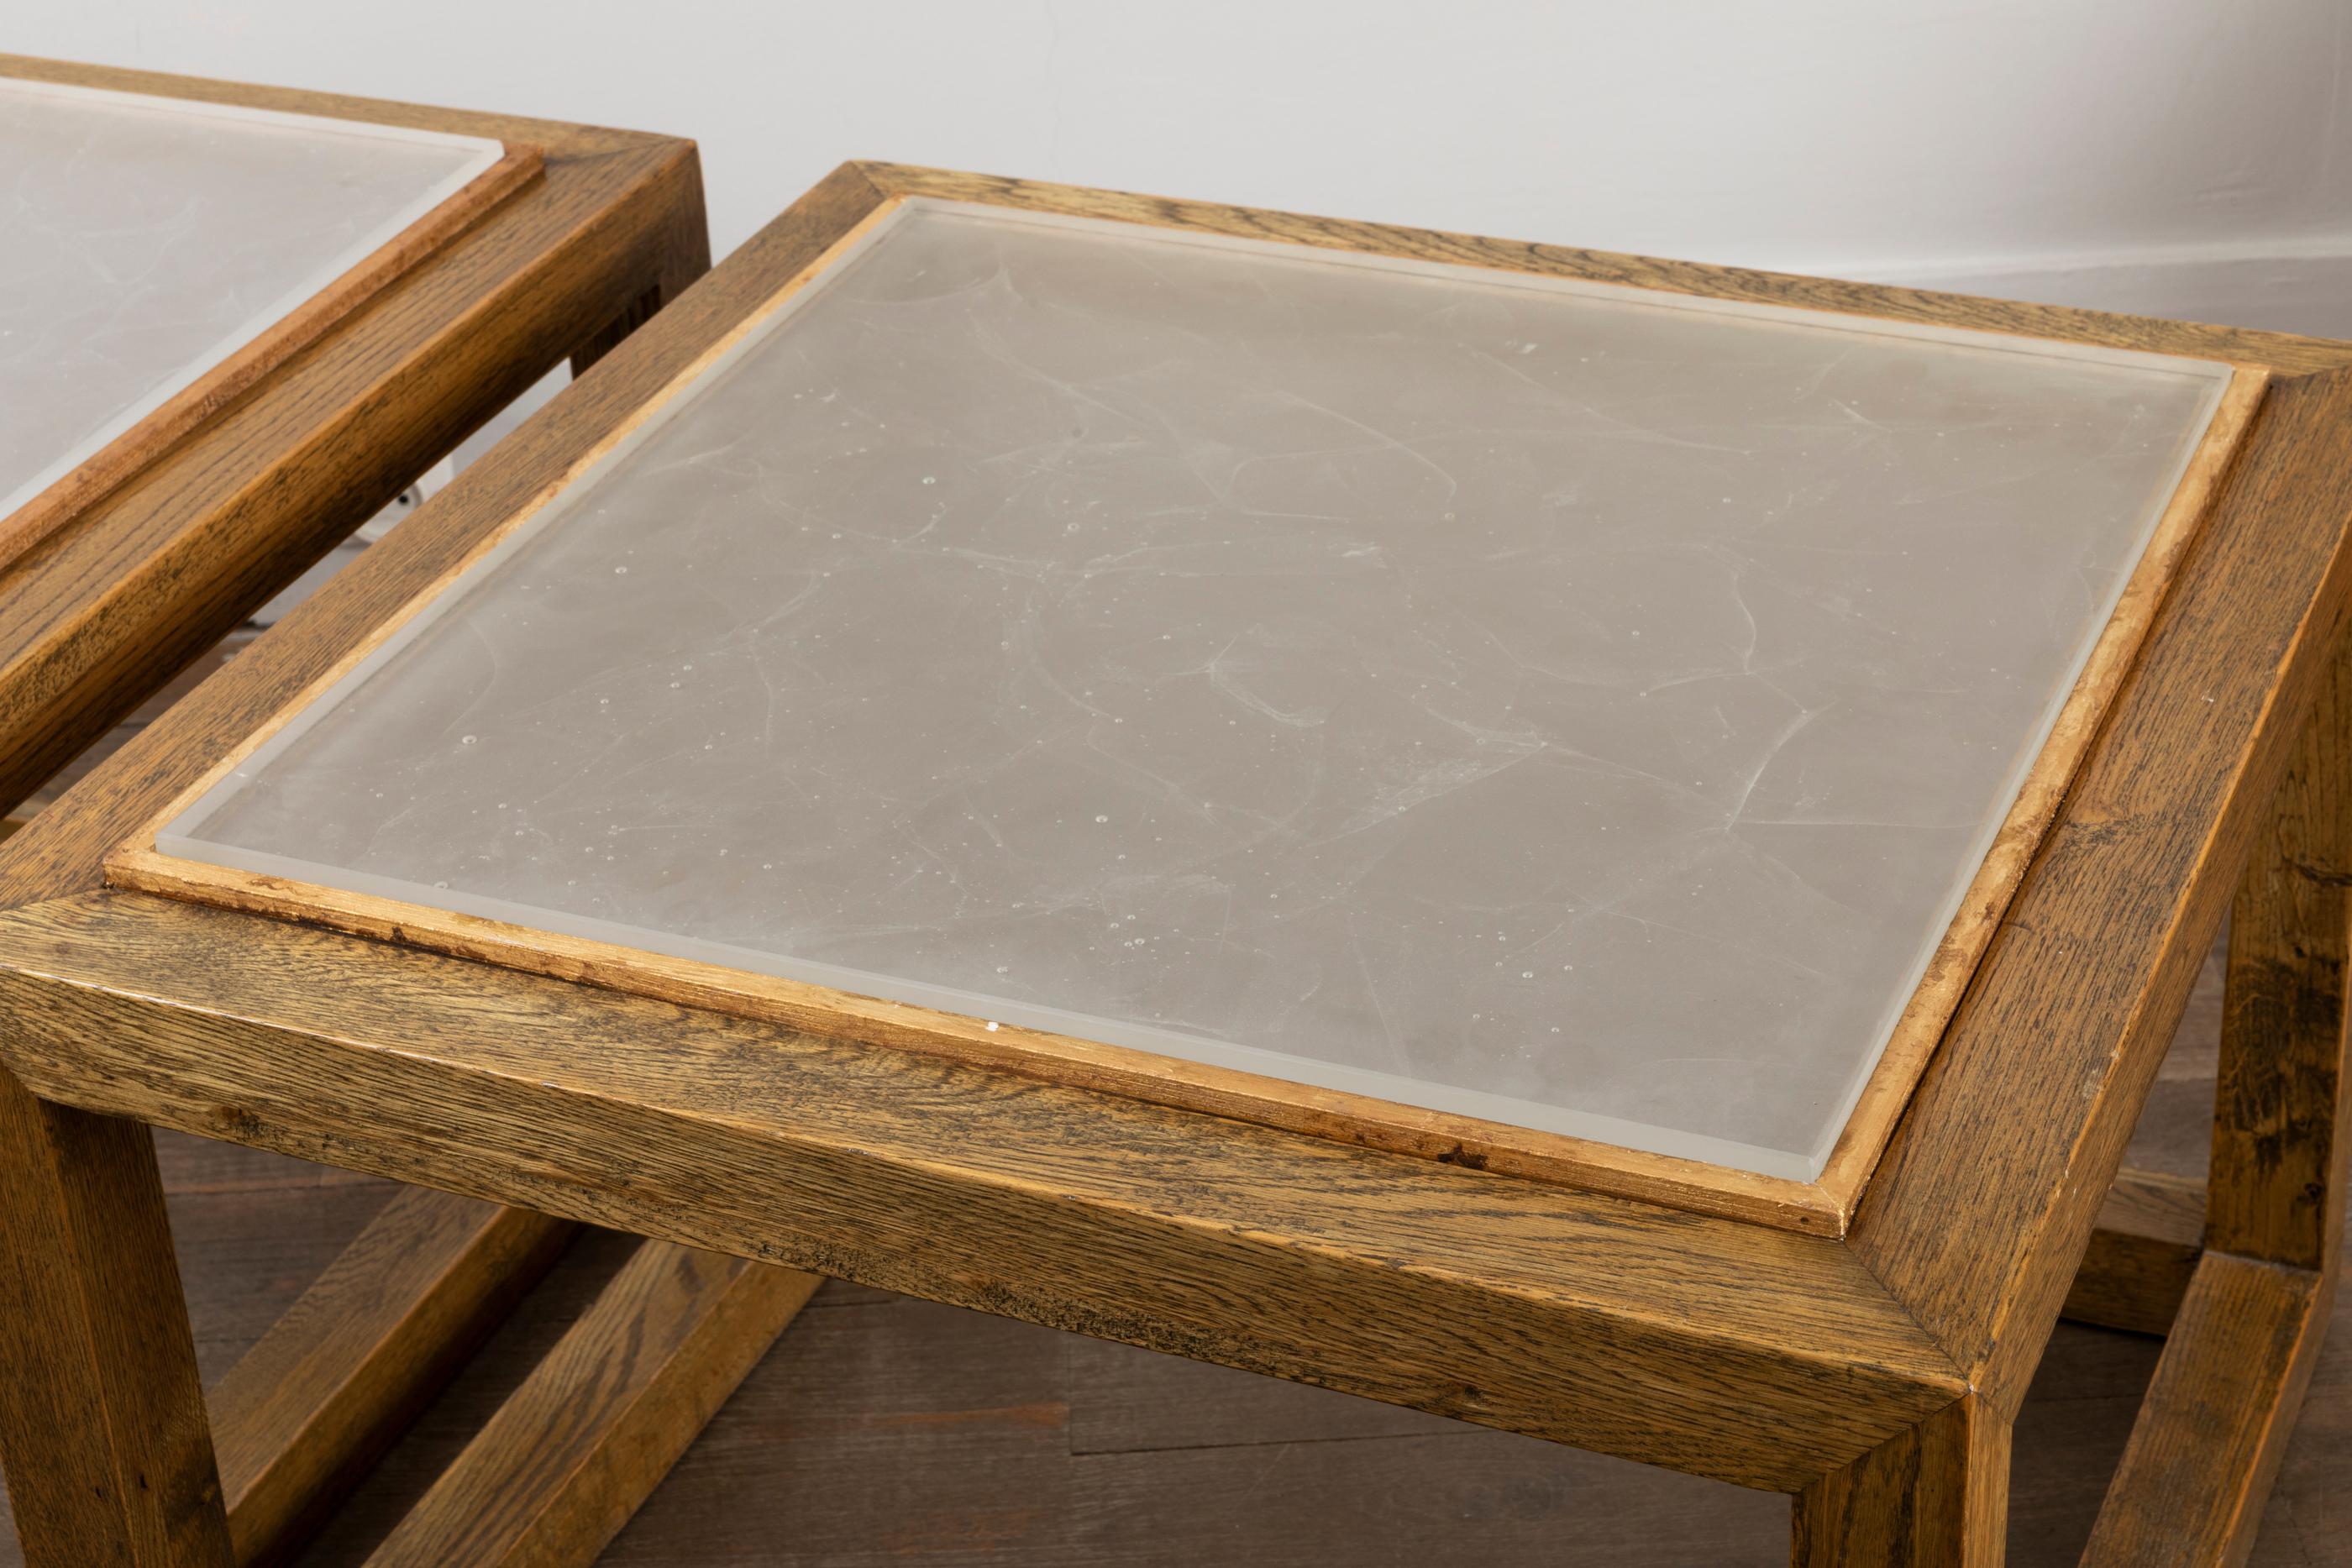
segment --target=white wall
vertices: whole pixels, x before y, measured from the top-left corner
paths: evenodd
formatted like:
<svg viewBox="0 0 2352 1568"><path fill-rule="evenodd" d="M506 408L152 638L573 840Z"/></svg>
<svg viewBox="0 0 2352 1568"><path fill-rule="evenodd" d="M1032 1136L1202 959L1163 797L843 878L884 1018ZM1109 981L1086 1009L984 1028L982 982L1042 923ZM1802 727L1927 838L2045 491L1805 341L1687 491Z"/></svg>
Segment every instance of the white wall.
<svg viewBox="0 0 2352 1568"><path fill-rule="evenodd" d="M665 130L702 141L715 243L721 255L843 158L879 157L1728 262L1965 286L2352 334L2352 111L2344 104L2352 0L1163 0L1160 3L661 0L25 0L0 15L0 48Z"/></svg>

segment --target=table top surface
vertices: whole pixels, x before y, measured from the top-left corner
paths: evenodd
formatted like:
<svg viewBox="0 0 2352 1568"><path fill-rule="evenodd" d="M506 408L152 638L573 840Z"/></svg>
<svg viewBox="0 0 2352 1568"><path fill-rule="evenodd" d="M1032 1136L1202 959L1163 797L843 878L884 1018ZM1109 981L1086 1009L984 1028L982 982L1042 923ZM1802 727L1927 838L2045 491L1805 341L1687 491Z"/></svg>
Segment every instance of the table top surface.
<svg viewBox="0 0 2352 1568"><path fill-rule="evenodd" d="M0 209L8 243L0 252L0 517L6 517L495 164L504 151L494 140L0 76Z"/></svg>
<svg viewBox="0 0 2352 1568"><path fill-rule="evenodd" d="M900 207L756 326L159 835L162 852L1450 1112L1803 1180L1818 1172L2210 422L2230 371L2221 364L920 200Z"/></svg>

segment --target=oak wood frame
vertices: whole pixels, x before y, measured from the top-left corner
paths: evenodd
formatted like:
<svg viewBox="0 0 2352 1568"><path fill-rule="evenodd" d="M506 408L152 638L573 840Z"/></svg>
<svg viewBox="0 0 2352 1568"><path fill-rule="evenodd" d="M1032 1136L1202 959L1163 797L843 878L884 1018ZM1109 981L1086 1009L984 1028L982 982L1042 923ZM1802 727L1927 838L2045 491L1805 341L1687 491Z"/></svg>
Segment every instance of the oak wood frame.
<svg viewBox="0 0 2352 1568"><path fill-rule="evenodd" d="M2231 1006L2213 1213L2110 1514L2210 1504L2189 1529L2241 1552L2318 1333L2342 1217L2342 888L2320 805L2342 801L2341 696L2308 720L2352 605L2351 347L2301 339L1217 209L881 166L837 172L576 388L4 849L0 847L0 1058L36 1093L16 1203L70 1237L101 1209L118 1222L77 1277L102 1282L152 1263L159 1216L103 1116L139 1119L1304 1381L1796 1495L1800 1562L1985 1563L1999 1560L2008 1428L2116 1179L2123 1149L2197 969L2233 893L2250 934L2231 967L2285 1006ZM2222 359L2269 373L2262 406L1842 1238L1816 1236L1314 1136L373 939L100 885L101 858L399 610L880 202L903 193L1181 216L1234 231L1530 266L1571 276ZM102 1289L49 1301L16 1283L51 1340L110 1341L140 1325ZM210 1517L183 1420L133 1456L178 1485L168 1519ZM2174 1457L2220 1435L2233 1485L2152 1499ZM61 1390L109 1412L163 1396L120 1375ZM46 1461L71 1473L118 1463L104 1424ZM2258 1396L2219 1435L2210 1396L2225 1370ZM130 1561L202 1561L168 1542ZM12 1375L33 1352L0 1329Z"/></svg>
<svg viewBox="0 0 2352 1568"><path fill-rule="evenodd" d="M1517 1126L1028 1028L490 919L328 884L190 860L159 851L155 835L366 659L651 418L843 258L906 199L887 194L772 291L751 298L741 318L523 507L484 533L462 560L418 592L193 782L107 862L114 884L310 922L498 963L886 1046L918 1050L1348 1141L1818 1234L1843 1235L1866 1181L2192 539L2269 381L2263 366L2237 366L2059 715L1817 1178L1801 1181ZM1412 236L1367 230L1373 237L1349 250L1423 257ZM1230 234L1238 225L1160 214L1149 222ZM1480 265L1518 272L1541 270L1489 257ZM1061 210L1027 199L1004 204Z"/></svg>
<svg viewBox="0 0 2352 1568"><path fill-rule="evenodd" d="M698 162L692 142L676 138L0 55L0 76L121 92L451 132L505 143L509 156L0 524L0 807L14 807L530 384L568 356L582 370L709 268ZM171 1415L121 1428L110 1457L83 1473L103 1501L95 1511L32 1473L12 1488L20 1519L78 1562L120 1542L215 1541L174 1479L174 1513L160 1522L111 1505L142 1490L105 1483L166 1459L182 1478L213 1466L226 1483L230 1547L240 1563L276 1561L438 1385L571 1233L567 1222L504 1214L428 1190L398 1200L278 1328L214 1393L218 1466L186 1417L194 1372L173 1350L169 1312L142 1332L140 1356L111 1359L165 1390ZM162 1221L140 1140L84 1129L76 1147L109 1149L110 1228L143 1213L120 1243L85 1235L63 1187L10 1213L17 1265L45 1279L61 1243L104 1263ZM15 1166L16 1128L38 1142L61 1116L0 1076L0 1164ZM28 1391L59 1417L108 1392L102 1358ZM35 894L14 883L0 888L0 905ZM153 1273L127 1277L138 1291L161 1288Z"/></svg>

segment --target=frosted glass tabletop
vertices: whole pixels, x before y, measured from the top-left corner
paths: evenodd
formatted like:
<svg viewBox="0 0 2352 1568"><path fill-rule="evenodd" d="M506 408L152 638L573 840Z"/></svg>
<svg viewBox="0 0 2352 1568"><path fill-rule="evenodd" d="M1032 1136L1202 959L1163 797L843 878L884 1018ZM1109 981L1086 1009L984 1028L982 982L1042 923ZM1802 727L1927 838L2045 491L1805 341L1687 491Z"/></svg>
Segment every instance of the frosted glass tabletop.
<svg viewBox="0 0 2352 1568"><path fill-rule="evenodd" d="M1437 1109L1805 1179L1817 1173L2214 410L2227 367L954 204L912 202L872 230L162 833L163 852Z"/></svg>
<svg viewBox="0 0 2352 1568"><path fill-rule="evenodd" d="M503 149L481 139L0 78L0 517L5 517L498 162Z"/></svg>

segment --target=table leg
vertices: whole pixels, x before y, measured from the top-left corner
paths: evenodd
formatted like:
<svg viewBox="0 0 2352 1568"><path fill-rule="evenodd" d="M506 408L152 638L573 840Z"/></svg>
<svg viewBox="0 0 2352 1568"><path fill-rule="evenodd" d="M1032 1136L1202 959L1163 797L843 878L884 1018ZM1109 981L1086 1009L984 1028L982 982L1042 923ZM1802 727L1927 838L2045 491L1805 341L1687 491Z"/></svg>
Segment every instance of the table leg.
<svg viewBox="0 0 2352 1568"><path fill-rule="evenodd" d="M2346 999L2352 928L2352 639L2336 653L2277 797L2271 831L2258 839L2232 909L2208 1197L2206 1249L2331 1274L2342 1253L2347 1171Z"/></svg>
<svg viewBox="0 0 2352 1568"><path fill-rule="evenodd" d="M1791 1563L1801 1568L1998 1568L2004 1552L2010 1448L2010 1425L1972 1395L1958 1401L1841 1469L1820 1479L1796 1498Z"/></svg>
<svg viewBox="0 0 2352 1568"><path fill-rule="evenodd" d="M2352 640L2336 650L2264 830L2257 837L2232 911L2203 1249L2084 1561L2132 1564L2239 1563L2247 1555L2326 1324L2342 1254L2347 1174L2346 986L2352 955Z"/></svg>
<svg viewBox="0 0 2352 1568"><path fill-rule="evenodd" d="M229 1568L230 1538L151 1135L146 1126L40 1102L0 1071L0 1449L27 1565L106 1563L151 1568Z"/></svg>

